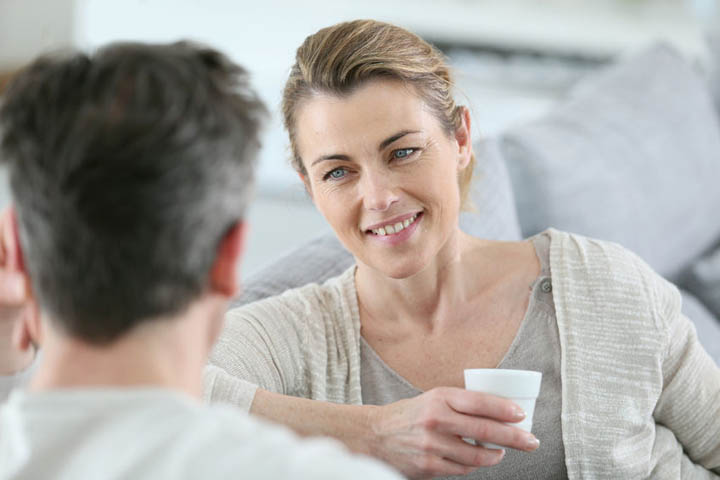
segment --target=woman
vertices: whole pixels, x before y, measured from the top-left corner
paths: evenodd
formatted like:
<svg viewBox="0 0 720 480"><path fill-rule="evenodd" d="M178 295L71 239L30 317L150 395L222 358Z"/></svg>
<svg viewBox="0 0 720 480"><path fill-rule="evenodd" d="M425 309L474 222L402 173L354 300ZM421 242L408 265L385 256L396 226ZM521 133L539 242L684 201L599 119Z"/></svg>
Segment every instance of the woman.
<svg viewBox="0 0 720 480"><path fill-rule="evenodd" d="M379 457L411 477L467 474L471 478L701 478L720 473L720 371L699 345L690 322L680 314L679 292L621 247L551 230L524 242L497 242L469 237L458 229L458 215L467 195L473 163L468 110L452 101L450 73L439 53L415 35L397 27L373 21L358 21L334 25L308 37L299 50L284 92L283 112L294 155L294 165L314 202L356 261L355 267L322 285L311 285L229 312L228 323L206 374L207 394L214 400L228 401L306 434L336 436L352 449ZM510 402L463 389L462 369L486 367L542 370L543 384L535 411L534 436L506 424L523 419ZM463 443L462 436L512 447L507 453Z"/></svg>

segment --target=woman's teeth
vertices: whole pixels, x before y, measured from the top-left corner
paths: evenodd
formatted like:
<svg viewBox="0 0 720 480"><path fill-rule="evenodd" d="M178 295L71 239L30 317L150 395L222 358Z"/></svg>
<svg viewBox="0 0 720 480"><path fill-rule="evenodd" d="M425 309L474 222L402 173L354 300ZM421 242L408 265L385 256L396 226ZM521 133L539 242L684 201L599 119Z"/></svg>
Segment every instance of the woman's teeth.
<svg viewBox="0 0 720 480"><path fill-rule="evenodd" d="M373 234L382 236L394 234L398 233L406 228L413 223L417 219L418 213L409 218L402 222L398 222L394 224L389 224L379 228L371 230Z"/></svg>

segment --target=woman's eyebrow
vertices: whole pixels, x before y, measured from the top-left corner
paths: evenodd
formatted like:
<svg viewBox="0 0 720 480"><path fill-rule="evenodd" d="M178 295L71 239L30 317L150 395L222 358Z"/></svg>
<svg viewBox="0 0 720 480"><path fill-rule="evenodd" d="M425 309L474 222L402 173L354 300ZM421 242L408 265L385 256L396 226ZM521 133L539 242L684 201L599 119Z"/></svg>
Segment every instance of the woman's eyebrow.
<svg viewBox="0 0 720 480"><path fill-rule="evenodd" d="M403 130L397 133L396 133L382 141L379 145L378 150L381 151L394 142L405 136L409 134L420 133L420 131L414 130ZM348 155L335 153L321 156L316 159L311 163L311 167L318 163L323 161L330 160L350 161L350 157Z"/></svg>
<svg viewBox="0 0 720 480"><path fill-rule="evenodd" d="M381 151L394 142L405 136L409 134L420 133L420 131L410 130L403 130L389 137L381 142L378 148L379 151Z"/></svg>
<svg viewBox="0 0 720 480"><path fill-rule="evenodd" d="M347 155L343 154L331 154L327 155L324 155L319 157L312 162L311 167L320 162L328 160L332 160L349 161L350 159L351 158Z"/></svg>

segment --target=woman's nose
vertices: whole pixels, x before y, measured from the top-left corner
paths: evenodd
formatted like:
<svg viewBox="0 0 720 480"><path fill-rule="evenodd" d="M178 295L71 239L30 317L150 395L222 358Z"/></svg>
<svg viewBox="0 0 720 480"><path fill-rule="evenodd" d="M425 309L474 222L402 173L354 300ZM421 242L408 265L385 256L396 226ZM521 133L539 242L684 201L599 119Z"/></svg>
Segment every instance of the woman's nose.
<svg viewBox="0 0 720 480"><path fill-rule="evenodd" d="M398 195L388 172L365 172L360 183L360 188L364 206L367 210L380 211L386 210L399 199Z"/></svg>

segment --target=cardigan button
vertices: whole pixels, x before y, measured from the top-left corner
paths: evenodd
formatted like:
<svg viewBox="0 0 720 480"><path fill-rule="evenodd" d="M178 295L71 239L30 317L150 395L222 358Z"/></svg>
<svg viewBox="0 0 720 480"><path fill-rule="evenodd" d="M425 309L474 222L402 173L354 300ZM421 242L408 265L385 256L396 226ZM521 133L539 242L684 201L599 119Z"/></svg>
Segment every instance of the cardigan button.
<svg viewBox="0 0 720 480"><path fill-rule="evenodd" d="M552 292L552 284L551 280L546 278L541 281L540 286L541 291L545 293L549 293Z"/></svg>

